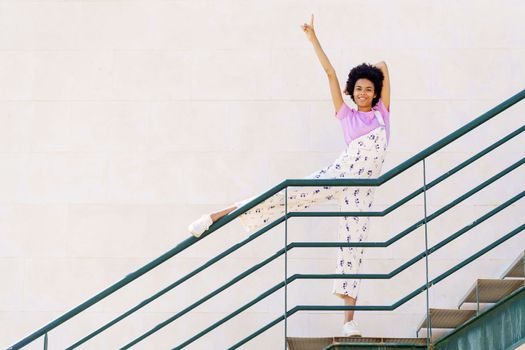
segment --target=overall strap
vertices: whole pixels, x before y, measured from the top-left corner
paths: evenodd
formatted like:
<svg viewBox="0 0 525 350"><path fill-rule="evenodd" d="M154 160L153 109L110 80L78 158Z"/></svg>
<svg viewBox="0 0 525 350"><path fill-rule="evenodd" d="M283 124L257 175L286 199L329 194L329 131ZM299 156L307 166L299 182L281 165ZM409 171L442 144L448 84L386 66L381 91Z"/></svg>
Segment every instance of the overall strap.
<svg viewBox="0 0 525 350"><path fill-rule="evenodd" d="M374 109L374 114L376 118L381 126L385 126L384 120L382 116L379 111L375 110Z"/></svg>

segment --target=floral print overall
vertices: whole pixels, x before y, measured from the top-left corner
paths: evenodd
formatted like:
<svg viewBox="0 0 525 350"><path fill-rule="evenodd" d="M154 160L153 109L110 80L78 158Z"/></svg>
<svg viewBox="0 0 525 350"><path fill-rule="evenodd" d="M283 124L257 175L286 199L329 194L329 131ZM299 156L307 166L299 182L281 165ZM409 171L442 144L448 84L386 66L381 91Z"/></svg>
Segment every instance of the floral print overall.
<svg viewBox="0 0 525 350"><path fill-rule="evenodd" d="M326 167L309 175L307 179L364 178L379 178L387 147L387 139L385 127L381 117L377 111L376 116L380 122L381 126L362 136L353 140L334 162ZM326 186L322 187L295 187L288 190L288 211L298 211L303 210L316 203L338 200L342 211L367 211L371 209L374 193L374 187L341 187ZM284 190L268 199L239 216L240 221L247 231L258 229L268 224L284 215L285 209ZM357 242L366 241L368 234L370 217L340 217L339 222L338 234L340 242ZM353 274L357 273L362 262L363 248L341 247L338 249L336 273L345 274ZM354 279L335 279L333 287L333 293L342 296L348 296L356 298L359 292L360 280ZM235 203L238 208L256 197L251 198Z"/></svg>

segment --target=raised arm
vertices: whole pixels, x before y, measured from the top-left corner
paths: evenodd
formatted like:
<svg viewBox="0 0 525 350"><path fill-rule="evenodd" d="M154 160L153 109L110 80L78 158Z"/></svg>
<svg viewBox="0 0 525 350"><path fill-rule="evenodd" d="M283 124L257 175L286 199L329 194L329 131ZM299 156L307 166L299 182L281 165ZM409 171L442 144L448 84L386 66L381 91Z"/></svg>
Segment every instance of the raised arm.
<svg viewBox="0 0 525 350"><path fill-rule="evenodd" d="M384 76L382 92L381 93L381 99L387 110L389 110L390 102L390 82L388 69L386 63L382 61L375 64L373 65L378 68L382 71L382 72Z"/></svg>
<svg viewBox="0 0 525 350"><path fill-rule="evenodd" d="M343 103L343 99L338 80L335 70L331 64L328 58L322 49L318 40L315 34L313 23L313 13L311 16L310 24L304 23L301 27L305 33L308 39L312 44L314 48L316 54L321 64L327 75L329 83L329 86L333 103L336 112L338 111Z"/></svg>

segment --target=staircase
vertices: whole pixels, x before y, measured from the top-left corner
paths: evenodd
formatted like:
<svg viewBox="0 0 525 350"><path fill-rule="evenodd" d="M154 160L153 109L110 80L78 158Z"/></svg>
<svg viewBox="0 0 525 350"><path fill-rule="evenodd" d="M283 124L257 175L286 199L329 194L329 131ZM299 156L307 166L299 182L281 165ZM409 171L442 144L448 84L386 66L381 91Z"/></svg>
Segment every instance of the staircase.
<svg viewBox="0 0 525 350"><path fill-rule="evenodd" d="M415 349L427 349L427 338L419 338L420 329L426 329L430 323L432 329L443 329L452 330L446 337L453 337L455 331L476 323L482 315L487 314L493 308L502 307L509 297L516 296L523 299L525 305L525 277L524 270L525 260L524 253L521 253L502 275L500 279L478 279L460 301L457 309L438 309L430 308L429 316L422 320L417 328L415 338L393 338L371 337L350 338L346 337L308 338L287 337L287 343L290 350L365 349L387 349L392 348ZM484 337L491 335L491 339L500 343L508 342L509 349L515 342L510 335L507 339L503 339L501 330L493 325L481 322L484 329ZM525 308L521 308L522 320L513 318L517 328L522 328L521 339L525 339ZM476 310L461 309L462 305L471 303L476 305ZM465 344L465 337L463 337L463 349L479 349L473 344ZM440 339L436 337L432 339L435 349L439 349ZM490 304L484 310L480 312L480 304ZM470 334L469 341L478 341ZM496 345L487 347L497 349ZM520 334L519 330L516 335Z"/></svg>
<svg viewBox="0 0 525 350"><path fill-rule="evenodd" d="M497 303L517 290L525 286L524 263L524 256L523 252L505 272L500 279L478 279L463 298L460 301L457 309L430 309L430 318L425 318L420 324L416 333L418 334L422 328L428 328L429 323L433 329L453 329L458 327L480 313L480 303L487 304L493 304ZM461 310L462 305L471 303L476 303L476 310Z"/></svg>
<svg viewBox="0 0 525 350"><path fill-rule="evenodd" d="M427 243L427 224L489 185L525 164L524 157L461 195L451 202L428 215L426 211L426 195L428 191L449 177L525 131L524 125L464 161L427 184L425 172L427 158L525 98L525 89L376 179L288 179L270 189L242 207L217 221L198 239L190 237L162 255L36 331L17 342L9 350L22 349L37 339L44 338L44 349L52 349L52 340L48 333L185 250L194 244L204 244L205 238L237 218L241 214L281 191L287 191L289 187L318 186L358 186L375 187L380 186L417 164L422 165L423 171L422 186L382 211L374 212L289 212L221 253L122 314L68 346L67 350L75 349L84 344L89 348L89 341L142 308L247 244L259 238L269 230L284 223L284 246L279 251L248 269L231 280L141 335L123 334L122 350L132 348L165 327L278 258L284 256L285 272L283 281L269 288L263 293L204 329L197 331L173 349L183 349L224 324L260 301L283 289L287 307L287 285L302 279L330 279L345 278L368 279L393 279L400 273L420 261L425 261L427 269L424 284L391 305L340 306L326 305L296 305L290 309L286 307L283 314L250 334L228 347L229 349L250 348L249 341L282 322L285 330L282 344L291 350L322 349L378 349L399 348L405 349L482 350L513 349L525 341L525 311L524 258L522 253L499 279L478 279L454 309L434 309L429 307L428 294L430 288L477 259L525 230L525 222L509 232L497 232L500 238L431 280L428 271L428 257L477 226L525 197L524 189L468 225L431 247ZM286 324L289 318L300 311L335 311L360 310L393 311L421 293L427 293L427 315L414 330L416 338L386 338L382 337L350 338L339 337L319 338L306 338L288 337ZM386 248L423 226L425 230L425 248L407 262L387 273L379 274L296 274L289 276L287 272L288 252L293 249L315 248L364 247ZM425 206L424 217L406 229L384 242L288 242L287 221L294 217L322 217L365 216L384 217L419 195L423 195ZM432 337L433 329L446 329L450 332L442 338ZM419 338L420 329L427 329L427 337ZM464 304L474 304L475 309L464 309Z"/></svg>

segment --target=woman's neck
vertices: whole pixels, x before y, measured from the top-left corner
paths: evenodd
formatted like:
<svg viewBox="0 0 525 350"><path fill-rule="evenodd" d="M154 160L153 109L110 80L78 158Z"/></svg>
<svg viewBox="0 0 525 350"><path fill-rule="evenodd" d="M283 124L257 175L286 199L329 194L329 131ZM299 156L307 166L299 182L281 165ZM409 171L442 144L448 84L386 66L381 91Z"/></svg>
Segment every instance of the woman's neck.
<svg viewBox="0 0 525 350"><path fill-rule="evenodd" d="M367 112L372 110L371 106L367 106L369 107L358 107L358 111Z"/></svg>

